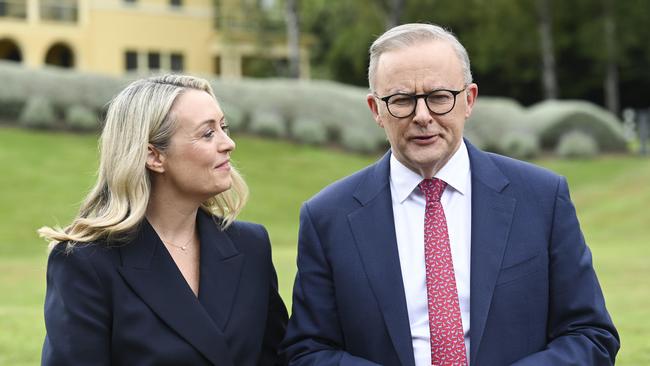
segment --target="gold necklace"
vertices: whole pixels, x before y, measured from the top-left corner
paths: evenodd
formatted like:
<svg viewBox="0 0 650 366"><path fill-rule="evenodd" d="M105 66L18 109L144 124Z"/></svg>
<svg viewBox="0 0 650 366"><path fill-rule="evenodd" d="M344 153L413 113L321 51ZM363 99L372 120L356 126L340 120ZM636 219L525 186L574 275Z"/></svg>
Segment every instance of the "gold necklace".
<svg viewBox="0 0 650 366"><path fill-rule="evenodd" d="M188 248L188 243L190 243L194 237L194 234L192 234L189 238L184 244L180 245L175 244L170 241L165 239L161 237L163 239L163 243L167 245L170 245L183 251L184 252L186 252Z"/></svg>

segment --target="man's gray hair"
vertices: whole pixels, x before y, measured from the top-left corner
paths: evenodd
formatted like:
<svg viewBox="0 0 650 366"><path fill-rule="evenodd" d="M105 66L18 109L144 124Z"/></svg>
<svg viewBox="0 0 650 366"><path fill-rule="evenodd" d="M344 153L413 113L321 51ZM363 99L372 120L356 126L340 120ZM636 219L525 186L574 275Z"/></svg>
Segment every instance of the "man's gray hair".
<svg viewBox="0 0 650 366"><path fill-rule="evenodd" d="M453 33L450 32L437 25L421 23L410 23L397 26L388 30L373 42L369 50L370 56L368 75L370 90L374 92L374 80L380 56L384 53L408 47L420 42L438 40L444 41L451 45L458 57L461 63L465 85L472 83L472 77L469 58L466 50Z"/></svg>

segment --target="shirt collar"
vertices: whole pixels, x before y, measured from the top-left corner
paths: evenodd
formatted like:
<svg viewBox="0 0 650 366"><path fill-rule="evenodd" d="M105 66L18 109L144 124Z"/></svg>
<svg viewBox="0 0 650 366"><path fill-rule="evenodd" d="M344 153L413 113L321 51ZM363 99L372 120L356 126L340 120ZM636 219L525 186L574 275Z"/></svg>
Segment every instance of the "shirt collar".
<svg viewBox="0 0 650 366"><path fill-rule="evenodd" d="M461 139L461 144L458 150L452 156L448 162L436 173L434 177L445 181L447 185L461 194L465 195L468 189L467 185L469 181L467 178L470 173L470 165L468 152L464 141ZM411 170L398 161L394 154L391 154L390 161L390 179L395 191L397 200L401 203L408 198L423 179L419 174Z"/></svg>

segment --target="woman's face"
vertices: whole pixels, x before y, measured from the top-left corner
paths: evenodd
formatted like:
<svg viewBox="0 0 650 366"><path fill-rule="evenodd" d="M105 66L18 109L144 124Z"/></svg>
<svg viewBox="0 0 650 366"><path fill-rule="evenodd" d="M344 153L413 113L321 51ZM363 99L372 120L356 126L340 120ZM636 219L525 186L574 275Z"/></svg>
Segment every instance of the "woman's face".
<svg viewBox="0 0 650 366"><path fill-rule="evenodd" d="M198 202L203 202L213 196L229 189L232 183L231 175L230 154L235 149L235 142L227 135L227 127L223 112L213 97L204 91L190 89L183 92L176 100L170 112L177 123L176 130L172 136L168 149L161 154L162 172L160 182L168 185L167 193L173 193L185 198L194 199Z"/></svg>

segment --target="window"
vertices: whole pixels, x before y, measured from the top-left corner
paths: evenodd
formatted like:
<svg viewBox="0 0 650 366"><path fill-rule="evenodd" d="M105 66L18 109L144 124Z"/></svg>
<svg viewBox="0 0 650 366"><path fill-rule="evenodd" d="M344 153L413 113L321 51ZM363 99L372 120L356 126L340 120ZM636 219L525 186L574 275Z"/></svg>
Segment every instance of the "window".
<svg viewBox="0 0 650 366"><path fill-rule="evenodd" d="M160 53L156 52L149 52L147 56L148 60L148 69L151 70L159 70L160 68Z"/></svg>
<svg viewBox="0 0 650 366"><path fill-rule="evenodd" d="M171 71L176 72L182 72L184 69L184 58L182 54L180 53L172 53L170 57Z"/></svg>
<svg viewBox="0 0 650 366"><path fill-rule="evenodd" d="M25 19L27 14L27 0L0 0L0 17L5 17L18 18Z"/></svg>
<svg viewBox="0 0 650 366"><path fill-rule="evenodd" d="M216 75L221 75L221 57L219 56L215 56L213 60L213 73Z"/></svg>
<svg viewBox="0 0 650 366"><path fill-rule="evenodd" d="M125 67L126 71L134 71L138 69L138 55L136 51L128 50L125 53Z"/></svg>
<svg viewBox="0 0 650 366"><path fill-rule="evenodd" d="M65 0L41 0L40 3L39 13L41 19L50 21L67 22L75 23L78 18L78 7L76 1Z"/></svg>
<svg viewBox="0 0 650 366"><path fill-rule="evenodd" d="M171 6L174 7L180 7L184 4L182 4L182 0L171 0L169 1Z"/></svg>

